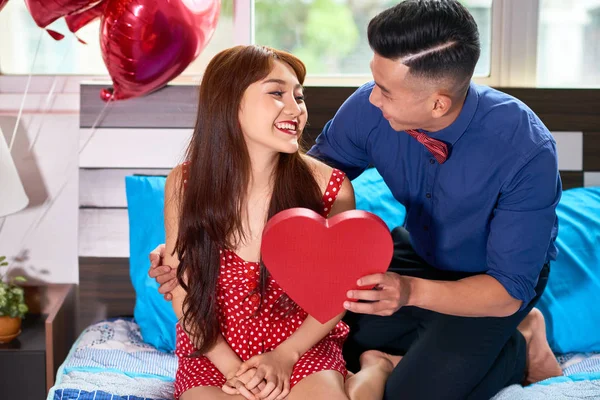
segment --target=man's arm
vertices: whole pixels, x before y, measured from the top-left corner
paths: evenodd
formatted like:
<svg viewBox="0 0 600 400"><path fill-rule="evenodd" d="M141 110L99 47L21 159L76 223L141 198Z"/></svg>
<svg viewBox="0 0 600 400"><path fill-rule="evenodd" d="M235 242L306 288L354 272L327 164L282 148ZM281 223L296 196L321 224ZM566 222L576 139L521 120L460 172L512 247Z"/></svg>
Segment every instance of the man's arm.
<svg viewBox="0 0 600 400"><path fill-rule="evenodd" d="M403 306L415 306L450 315L484 317L501 317L511 315L526 306L535 295L535 287L542 267L545 262L556 217L555 210L561 195L561 188L554 142L547 142L541 149L539 153L524 166L504 188L491 221L487 250L487 273L455 281L433 281L390 273L373 275L362 278L357 285L379 285L381 290L369 291L349 291L348 298L376 301L372 303L345 302L344 307L352 312L382 315L390 315Z"/></svg>
<svg viewBox="0 0 600 400"><path fill-rule="evenodd" d="M522 301L513 298L497 280L490 276L482 274L456 281L436 281L399 275L388 271L388 273L371 275L358 280L358 284L362 286L378 285L381 290L365 291L348 291L348 298L374 301L371 303L345 302L344 307L351 312L387 316L391 315L403 306L413 306L451 315L473 317L501 317L514 314L521 307Z"/></svg>
<svg viewBox="0 0 600 400"><path fill-rule="evenodd" d="M370 133L377 129L378 123L382 116L379 110L369 102L368 98L372 88L372 84L366 84L355 91L342 105L333 118L324 127L322 131L316 139L315 145L309 150L307 154L329 165L345 172L349 179L353 179L360 175L368 166L370 161L367 151L367 140Z"/></svg>

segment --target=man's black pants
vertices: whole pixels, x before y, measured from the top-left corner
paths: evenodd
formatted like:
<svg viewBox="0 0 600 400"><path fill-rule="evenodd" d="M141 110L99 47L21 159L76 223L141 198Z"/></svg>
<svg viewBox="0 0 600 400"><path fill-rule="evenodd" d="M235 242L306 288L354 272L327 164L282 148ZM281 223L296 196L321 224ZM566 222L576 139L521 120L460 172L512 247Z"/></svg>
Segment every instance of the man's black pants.
<svg viewBox="0 0 600 400"><path fill-rule="evenodd" d="M377 316L348 313L344 319L350 326L350 336L344 347L344 356L348 364L348 369L355 372L359 370L358 357L366 350L375 349L391 354L404 356L387 381L384 400L396 400L489 399L507 385L522 382L524 378L526 357L525 339L516 328L537 302L547 283L549 268L547 263L543 268L536 289L536 295L526 308L508 317L462 317L452 316L414 307L403 307L391 316ZM392 233L394 240L394 255L389 270L400 274L435 280L458 280L473 274L442 271L430 266L413 251L408 233L404 228L396 228Z"/></svg>

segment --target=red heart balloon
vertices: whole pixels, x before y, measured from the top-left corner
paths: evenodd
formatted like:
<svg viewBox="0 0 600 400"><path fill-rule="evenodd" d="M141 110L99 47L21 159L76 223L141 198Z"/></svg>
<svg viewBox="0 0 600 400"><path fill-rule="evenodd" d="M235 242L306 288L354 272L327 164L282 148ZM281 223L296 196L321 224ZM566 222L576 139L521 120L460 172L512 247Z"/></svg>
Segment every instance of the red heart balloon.
<svg viewBox="0 0 600 400"><path fill-rule="evenodd" d="M70 31L74 33L94 20L102 15L107 2L107 0L102 0L97 4L92 7L76 13L66 16L65 20Z"/></svg>
<svg viewBox="0 0 600 400"><path fill-rule="evenodd" d="M8 1L9 0L0 0L0 11L2 10Z"/></svg>
<svg viewBox="0 0 600 400"><path fill-rule="evenodd" d="M94 6L102 0L24 0L34 20L39 27L43 28L60 18L86 9Z"/></svg>
<svg viewBox="0 0 600 400"><path fill-rule="evenodd" d="M104 61L113 81L113 90L103 90L101 96L105 101L110 99L119 100L143 95L160 88L179 75L200 53L208 43L215 30L220 10L220 0L107 0L106 8L101 20L101 48Z"/></svg>
<svg viewBox="0 0 600 400"><path fill-rule="evenodd" d="M343 302L347 300L346 294L348 290L357 288L356 281L366 275L386 272L393 253L393 242L389 230L384 222L374 214L360 210L350 210L326 219L311 210L303 208L294 208L280 212L269 220L264 229L261 248L262 260L274 279L292 299L309 314L322 323L329 321L344 310Z"/></svg>

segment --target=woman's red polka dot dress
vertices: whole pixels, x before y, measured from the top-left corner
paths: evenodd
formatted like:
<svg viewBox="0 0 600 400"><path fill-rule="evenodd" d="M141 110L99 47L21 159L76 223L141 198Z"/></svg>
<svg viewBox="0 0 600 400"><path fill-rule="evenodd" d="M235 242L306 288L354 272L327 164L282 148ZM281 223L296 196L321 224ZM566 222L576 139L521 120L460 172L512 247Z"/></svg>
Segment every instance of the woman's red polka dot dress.
<svg viewBox="0 0 600 400"><path fill-rule="evenodd" d="M257 291L260 267L259 263L244 261L231 250L221 250L221 263L217 289L220 327L223 337L240 358L245 361L252 357L272 350L296 331L308 315L305 311L298 307L286 316L285 311L277 307L276 302L284 292L274 279L269 277L264 298ZM175 397L179 398L183 392L198 386L222 386L226 379L210 360L204 356L192 358L186 357L195 351L194 345L181 326L177 324L176 354L179 361L175 384ZM315 372L330 370L339 371L345 377L347 373L342 355L342 346L349 332L348 326L340 321L330 333L300 358L294 367L290 383L292 387L305 377ZM322 215L327 216L336 198L345 177L343 172L334 169L323 199L324 207ZM187 179L187 164L183 164L184 185Z"/></svg>

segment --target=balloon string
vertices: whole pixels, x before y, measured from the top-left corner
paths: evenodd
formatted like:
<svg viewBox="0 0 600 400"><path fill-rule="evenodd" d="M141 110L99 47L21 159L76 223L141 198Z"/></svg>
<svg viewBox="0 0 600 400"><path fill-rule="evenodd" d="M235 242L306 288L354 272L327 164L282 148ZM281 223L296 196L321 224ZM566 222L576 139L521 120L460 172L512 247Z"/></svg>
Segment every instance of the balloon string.
<svg viewBox="0 0 600 400"><path fill-rule="evenodd" d="M29 147L29 152L31 152L37 142L41 132L44 119L46 115L50 108L54 93L55 92L59 76L60 75L55 75L50 89L47 95L42 112L41 118L41 122L35 135ZM71 47L67 46L62 58L58 65L59 65L59 68L63 66Z"/></svg>
<svg viewBox="0 0 600 400"><path fill-rule="evenodd" d="M106 102L103 108L94 122L91 128L91 132L88 138L84 143L84 144L80 149L78 154L81 154L95 134L97 125L99 124L101 120L104 116L108 107L112 102L114 100L114 96L113 94Z"/></svg>
<svg viewBox="0 0 600 400"><path fill-rule="evenodd" d="M91 128L91 133L83 145L78 151L78 156L74 166L72 162L67 168L65 175L67 177L61 185L59 189L50 201L46 201L42 204L43 210L36 219L29 227L24 235L18 248L23 249L24 244L33 230L39 227L56 201L64 191L74 174L79 169L75 168L79 165L79 157L88 144L94 136L96 132L96 128L104 116L108 107L114 99L114 96L111 96L102 109ZM9 270L12 266L12 262L9 268Z"/></svg>
<svg viewBox="0 0 600 400"><path fill-rule="evenodd" d="M44 218L55 202L66 187L73 173L68 171L74 166L71 164L68 169L66 174L67 178L62 184L58 192L55 194L43 213L40 217L35 225L35 228L39 227ZM111 97L106 103L96 119L91 129L91 132L88 138L78 152L78 156L75 167L79 164L79 157L94 136L96 131L96 127L103 117L109 105L114 97Z"/></svg>
<svg viewBox="0 0 600 400"><path fill-rule="evenodd" d="M10 153L13 147L22 114L24 108L27 95L31 81L33 73L33 69L35 65L39 51L44 31L40 29L40 34L34 55L27 81L24 94L22 100L14 127L9 146L8 148Z"/></svg>
<svg viewBox="0 0 600 400"><path fill-rule="evenodd" d="M73 172L69 173L72 167L77 167L79 164L79 157L91 140L95 135L96 131L96 127L103 117L109 105L113 99L112 96L106 103L95 121L91 129L91 133L83 145L78 151L78 155L75 166L71 165L69 166L65 175L67 178L62 184L58 192L54 195L52 199L48 204L45 211L40 217L35 225L36 229L40 225L46 215L54 203L66 187L69 181L72 176ZM73 171L77 171L74 168Z"/></svg>

